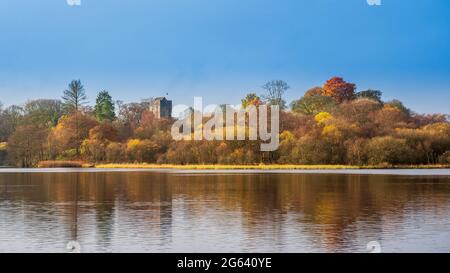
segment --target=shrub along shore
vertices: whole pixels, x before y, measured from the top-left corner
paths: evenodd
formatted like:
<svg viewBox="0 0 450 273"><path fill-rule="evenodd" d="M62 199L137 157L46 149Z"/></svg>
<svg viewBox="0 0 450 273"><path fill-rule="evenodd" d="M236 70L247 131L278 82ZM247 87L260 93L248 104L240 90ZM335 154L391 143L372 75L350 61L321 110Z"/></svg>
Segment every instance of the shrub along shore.
<svg viewBox="0 0 450 273"><path fill-rule="evenodd" d="M103 164L95 165L95 168L105 168L142 169L175 169L198 170L326 170L349 169L441 169L450 168L450 165L395 165L397 166L387 165L361 166L343 165L286 165L280 164L262 165L184 165L162 164L147 164Z"/></svg>
<svg viewBox="0 0 450 273"><path fill-rule="evenodd" d="M188 164L184 165L178 164L162 164L140 163L118 163L100 164L88 163L80 161L43 161L38 163L37 168L88 168L111 169L168 169L191 170L323 170L356 169L446 169L450 168L450 164L416 165L391 165L385 164L361 166L355 165L310 165L288 164L265 164L243 165L208 164Z"/></svg>

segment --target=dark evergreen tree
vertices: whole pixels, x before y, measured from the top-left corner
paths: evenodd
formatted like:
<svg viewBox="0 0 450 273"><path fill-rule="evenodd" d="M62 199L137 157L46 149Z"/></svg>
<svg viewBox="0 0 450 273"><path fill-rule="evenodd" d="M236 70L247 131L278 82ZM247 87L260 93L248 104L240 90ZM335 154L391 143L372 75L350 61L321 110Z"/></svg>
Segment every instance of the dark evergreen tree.
<svg viewBox="0 0 450 273"><path fill-rule="evenodd" d="M103 121L107 120L111 121L115 119L116 118L115 111L114 103L111 96L109 95L108 91L104 90L98 94L96 101L95 110L95 115L98 121Z"/></svg>

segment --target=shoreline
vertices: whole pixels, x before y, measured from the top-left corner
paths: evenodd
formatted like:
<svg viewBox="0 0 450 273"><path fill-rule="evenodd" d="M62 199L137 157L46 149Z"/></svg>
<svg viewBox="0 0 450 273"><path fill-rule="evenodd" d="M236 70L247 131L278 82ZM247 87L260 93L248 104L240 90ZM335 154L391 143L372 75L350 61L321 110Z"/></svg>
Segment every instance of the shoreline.
<svg viewBox="0 0 450 273"><path fill-rule="evenodd" d="M32 170L38 172L41 170L82 170L86 171L90 170L94 171L107 170L152 170L156 171L160 170L165 171L224 171L330 171L373 170L383 170L387 171L392 170L450 170L450 165L439 164L433 165L371 165L367 166L349 165L305 165L283 164L237 165L189 164L185 165L171 164L158 164L136 163L121 163L101 164L83 163L79 162L80 164L71 166L67 165L61 165L57 164L50 166L40 166L28 168L9 166L0 166L0 172L4 171L21 170Z"/></svg>
<svg viewBox="0 0 450 273"><path fill-rule="evenodd" d="M37 173L42 174L49 173L57 173L61 174L74 173L156 173L162 173L170 175L237 175L268 174L293 175L297 174L338 175L386 175L409 176L425 176L430 177L437 176L450 178L450 168L406 169L349 169L276 169L216 169L160 168L103 168L89 168L86 167L82 168L4 168L0 168L0 175L7 174L22 174Z"/></svg>
<svg viewBox="0 0 450 273"><path fill-rule="evenodd" d="M450 169L450 165L389 165L371 166L337 165L283 165L279 164L267 165L198 165L193 164L189 165L161 164L125 164L120 163L118 164L98 164L90 167L97 169L157 169L188 170L394 170L405 169L409 170L418 169Z"/></svg>

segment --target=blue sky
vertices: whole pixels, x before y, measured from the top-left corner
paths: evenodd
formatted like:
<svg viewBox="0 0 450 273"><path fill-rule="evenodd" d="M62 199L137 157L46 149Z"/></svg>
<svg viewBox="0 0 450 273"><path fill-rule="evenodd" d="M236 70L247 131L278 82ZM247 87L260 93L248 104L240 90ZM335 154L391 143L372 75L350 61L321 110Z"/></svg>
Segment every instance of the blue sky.
<svg viewBox="0 0 450 273"><path fill-rule="evenodd" d="M0 101L6 105L22 103L29 99L42 98L59 98L71 79L82 79L91 102L95 101L96 93L103 88L109 90L113 97L127 102L168 93L175 104L193 104L193 96L203 96L206 103L238 103L245 94L252 91L262 93L261 87L267 80L284 79L291 87L286 96L287 101L300 97L307 88L322 84L328 78L337 75L357 84L359 90L370 88L383 90L385 99L398 98L418 112L449 112L450 87L450 0L382 0L382 6L369 6L365 0L124 0L81 0L81 6L68 6L65 0L0 0Z"/></svg>

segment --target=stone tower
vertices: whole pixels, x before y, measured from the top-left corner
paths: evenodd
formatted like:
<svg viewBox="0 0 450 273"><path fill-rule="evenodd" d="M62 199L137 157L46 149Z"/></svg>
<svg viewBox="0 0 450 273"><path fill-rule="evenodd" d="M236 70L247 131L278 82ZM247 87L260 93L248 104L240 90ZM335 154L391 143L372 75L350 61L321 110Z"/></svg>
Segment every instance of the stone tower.
<svg viewBox="0 0 450 273"><path fill-rule="evenodd" d="M159 119L164 118L171 118L172 114L172 101L168 100L164 97L157 97L159 98L155 98L150 101L150 106L149 110L155 115L155 117Z"/></svg>

